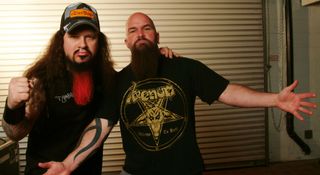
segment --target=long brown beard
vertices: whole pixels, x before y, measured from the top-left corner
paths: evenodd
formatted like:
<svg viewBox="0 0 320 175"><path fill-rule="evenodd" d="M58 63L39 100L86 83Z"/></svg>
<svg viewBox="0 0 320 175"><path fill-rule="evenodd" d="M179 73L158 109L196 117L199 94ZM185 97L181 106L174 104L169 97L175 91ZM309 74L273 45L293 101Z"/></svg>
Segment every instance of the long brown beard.
<svg viewBox="0 0 320 175"><path fill-rule="evenodd" d="M73 75L73 83L72 92L74 97L75 103L82 106L87 104L91 101L93 94L93 81L92 72L90 71L86 71L82 72L74 72Z"/></svg>
<svg viewBox="0 0 320 175"><path fill-rule="evenodd" d="M158 68L159 62L160 53L157 44L152 44L150 41L150 43L140 47L140 48L133 47L131 51L132 54L131 59L131 68L133 72L138 80L142 80L148 78L152 78L156 76L158 72Z"/></svg>

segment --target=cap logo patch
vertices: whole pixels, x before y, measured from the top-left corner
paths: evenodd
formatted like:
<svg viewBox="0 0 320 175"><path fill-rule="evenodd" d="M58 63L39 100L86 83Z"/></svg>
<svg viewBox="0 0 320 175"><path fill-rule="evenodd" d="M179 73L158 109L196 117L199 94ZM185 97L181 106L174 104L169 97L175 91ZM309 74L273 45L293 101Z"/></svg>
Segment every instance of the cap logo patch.
<svg viewBox="0 0 320 175"><path fill-rule="evenodd" d="M92 11L84 9L74 9L76 10L72 10L70 13L70 18L79 17L85 17L93 19L94 17L94 13Z"/></svg>

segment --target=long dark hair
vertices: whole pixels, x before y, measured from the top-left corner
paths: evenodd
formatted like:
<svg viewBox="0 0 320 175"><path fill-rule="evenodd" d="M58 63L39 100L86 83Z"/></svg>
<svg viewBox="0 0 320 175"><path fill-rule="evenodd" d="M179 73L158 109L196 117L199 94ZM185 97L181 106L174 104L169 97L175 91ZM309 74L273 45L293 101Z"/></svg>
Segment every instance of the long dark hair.
<svg viewBox="0 0 320 175"><path fill-rule="evenodd" d="M63 47L63 37L65 33L59 29L53 36L50 41L48 46L45 51L37 60L33 65L24 72L24 76L25 76L29 79L36 79L32 92L31 90L30 100L28 104L29 105L30 115L39 116L41 112L44 108L46 101L46 90L54 88L57 84L57 81L64 77L69 76L66 64L66 59ZM108 40L106 36L101 32L99 32L98 44L98 48L96 56L94 60L93 71L95 86L101 87L104 92L110 94L114 87L114 77L116 72L113 67L113 62L111 58ZM62 86L67 86L67 82L62 82L66 84Z"/></svg>

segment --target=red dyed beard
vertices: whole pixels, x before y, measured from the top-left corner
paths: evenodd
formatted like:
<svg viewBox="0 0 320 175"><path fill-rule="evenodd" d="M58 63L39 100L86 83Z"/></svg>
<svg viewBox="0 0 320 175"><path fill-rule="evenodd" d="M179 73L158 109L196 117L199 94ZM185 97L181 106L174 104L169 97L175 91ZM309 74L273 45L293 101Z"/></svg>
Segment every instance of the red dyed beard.
<svg viewBox="0 0 320 175"><path fill-rule="evenodd" d="M73 84L72 91L74 99L76 104L83 106L87 104L91 101L93 94L93 83L92 72L90 71L83 71L81 72L73 72Z"/></svg>

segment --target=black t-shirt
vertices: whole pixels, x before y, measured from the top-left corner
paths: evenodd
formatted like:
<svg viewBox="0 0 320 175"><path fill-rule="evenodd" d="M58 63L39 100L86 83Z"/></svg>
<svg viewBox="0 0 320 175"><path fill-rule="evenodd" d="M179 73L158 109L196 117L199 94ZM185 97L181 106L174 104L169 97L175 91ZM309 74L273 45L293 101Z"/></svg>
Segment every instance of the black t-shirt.
<svg viewBox="0 0 320 175"><path fill-rule="evenodd" d="M129 65L118 73L117 81L117 101L120 108L119 112L121 132L122 136L124 150L126 154L124 169L131 174L138 175L189 175L202 172L203 166L201 155L196 139L194 106L196 96L206 103L210 104L217 100L228 84L230 82L216 73L200 62L192 59L184 58L171 59L161 58L158 77L140 81L136 81Z"/></svg>
<svg viewBox="0 0 320 175"><path fill-rule="evenodd" d="M66 79L62 79L61 83L57 83L55 88L46 89L47 94L46 109L36 122L29 135L26 156L27 163L25 173L28 175L38 175L42 174L46 171L38 167L38 162L57 161L63 161L67 156L75 147L82 133L87 125L92 121L95 116L95 113L100 102L103 93L101 89L97 88L95 90L94 96L92 100L88 105L82 106L77 105L74 101L71 89L71 82L67 87L60 85L64 81L69 81ZM102 147L100 147L96 153L90 158L81 164L80 167L72 174L83 175L101 175L102 163Z"/></svg>

